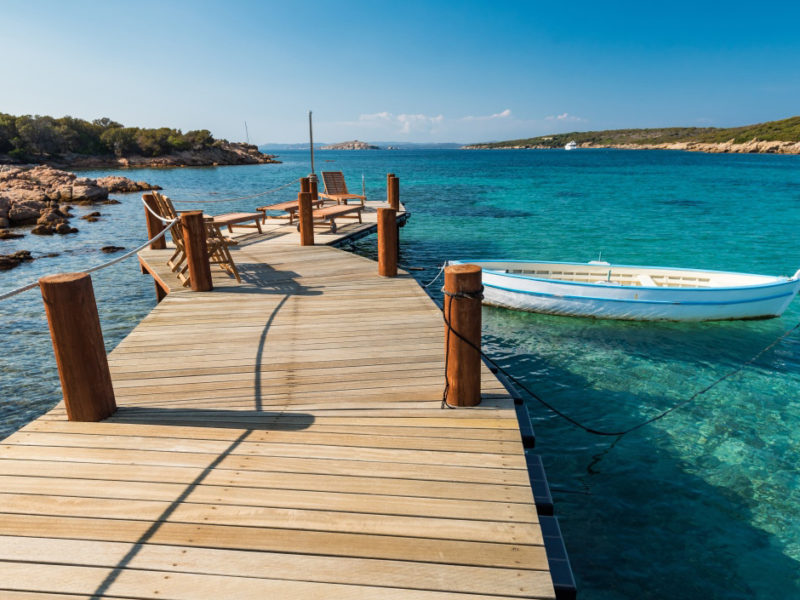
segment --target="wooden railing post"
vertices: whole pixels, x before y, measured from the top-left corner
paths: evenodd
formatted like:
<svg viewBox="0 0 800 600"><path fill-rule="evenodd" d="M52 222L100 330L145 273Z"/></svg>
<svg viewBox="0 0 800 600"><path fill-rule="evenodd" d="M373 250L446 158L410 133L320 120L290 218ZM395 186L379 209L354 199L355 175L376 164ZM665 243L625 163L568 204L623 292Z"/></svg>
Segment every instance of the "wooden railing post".
<svg viewBox="0 0 800 600"><path fill-rule="evenodd" d="M395 209L387 208L377 208L378 259L378 271L379 275L389 277L396 277L398 269L398 251L396 213Z"/></svg>
<svg viewBox="0 0 800 600"><path fill-rule="evenodd" d="M305 178L301 178L300 182L301 186L300 192L303 193L310 193L310 178L306 177Z"/></svg>
<svg viewBox="0 0 800 600"><path fill-rule="evenodd" d="M399 180L396 176L393 176L387 180L388 185L387 192L388 190L387 200L390 207L396 211L400 211L400 203Z"/></svg>
<svg viewBox="0 0 800 600"><path fill-rule="evenodd" d="M319 199L318 186L318 180L315 175L313 176L309 176L309 181L311 197L312 202L316 203Z"/></svg>
<svg viewBox="0 0 800 600"><path fill-rule="evenodd" d="M148 239L151 239L159 234L165 227L162 221L161 221L146 208L144 208L147 226ZM145 193L142 197L143 201L151 210L157 214L159 212L154 198L151 193ZM150 249L166 249L166 240L164 235L160 239L150 243Z"/></svg>
<svg viewBox="0 0 800 600"><path fill-rule="evenodd" d="M313 211L311 201L312 196L310 192L302 192L298 195L299 211L299 221L298 225L300 232L300 246L314 246Z"/></svg>
<svg viewBox="0 0 800 600"><path fill-rule="evenodd" d="M180 217L183 230L184 243L191 287L192 291L209 291L213 289L207 245L207 234L202 211L188 211L181 213Z"/></svg>
<svg viewBox="0 0 800 600"><path fill-rule="evenodd" d="M445 334L447 358L447 368L446 377L448 389L447 403L453 406L474 406L480 403L480 383L481 363L480 354L476 349L481 347L481 305L482 277L481 268L475 265L464 264L450 266L445 269L444 301ZM468 341L463 341L455 332Z"/></svg>
<svg viewBox="0 0 800 600"><path fill-rule="evenodd" d="M391 181L390 183L391 178L395 177L395 173L387 173L386 178L386 199L387 203L389 203L390 193Z"/></svg>
<svg viewBox="0 0 800 600"><path fill-rule="evenodd" d="M90 275L83 273L67 273L42 277L39 284L48 321L68 419L72 421L99 421L112 415L117 409Z"/></svg>

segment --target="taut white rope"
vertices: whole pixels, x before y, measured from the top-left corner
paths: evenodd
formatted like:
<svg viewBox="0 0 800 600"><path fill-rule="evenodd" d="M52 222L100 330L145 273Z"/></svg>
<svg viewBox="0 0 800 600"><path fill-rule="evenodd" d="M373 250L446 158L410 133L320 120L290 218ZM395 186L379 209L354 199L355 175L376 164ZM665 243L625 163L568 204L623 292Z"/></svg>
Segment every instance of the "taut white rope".
<svg viewBox="0 0 800 600"><path fill-rule="evenodd" d="M176 223L178 219L168 221L168 225L160 233L133 250L132 250L121 256L100 265L81 271L87 273L91 273L113 265L131 256L165 235L172 227ZM5 293L0 296L0 301L11 297L39 286L37 281Z"/></svg>

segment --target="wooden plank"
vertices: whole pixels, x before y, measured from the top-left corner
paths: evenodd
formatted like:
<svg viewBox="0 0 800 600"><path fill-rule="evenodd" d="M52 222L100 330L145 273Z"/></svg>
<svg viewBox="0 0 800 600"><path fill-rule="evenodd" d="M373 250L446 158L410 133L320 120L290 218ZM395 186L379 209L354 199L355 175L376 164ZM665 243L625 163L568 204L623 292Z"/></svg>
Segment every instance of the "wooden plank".
<svg viewBox="0 0 800 600"><path fill-rule="evenodd" d="M505 569L459 566L383 560L285 554L270 552L249 552L200 548L183 548L178 555L171 546L149 545L130 562L131 568L146 570L251 577L261 574L270 578L359 585L373 585L379 581L385 586L408 587L413 584L419 590L446 591L527 597L546 591L547 571L524 569ZM60 562L68 556L72 565L115 567L130 549L128 544L109 542L89 542L81 540L47 540L39 538L0 537L0 560Z"/></svg>
<svg viewBox="0 0 800 600"><path fill-rule="evenodd" d="M503 568L548 568L543 546L539 545L498 543L440 539L264 528L258 527L161 522L154 528L148 521L123 519L106 520L81 517L20 514L0 512L0 531L9 536L73 539L140 543L143 538L149 543L177 546L296 553L312 555L399 560L440 564Z"/></svg>

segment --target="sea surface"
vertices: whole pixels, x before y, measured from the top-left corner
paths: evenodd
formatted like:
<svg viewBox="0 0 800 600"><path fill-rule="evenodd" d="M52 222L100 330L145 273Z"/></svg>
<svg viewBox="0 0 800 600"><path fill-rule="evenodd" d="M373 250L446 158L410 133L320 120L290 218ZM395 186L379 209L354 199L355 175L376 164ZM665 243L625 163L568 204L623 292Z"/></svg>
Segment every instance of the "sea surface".
<svg viewBox="0 0 800 600"><path fill-rule="evenodd" d="M530 399L529 406L575 575L583 600L625 600L637 598L730 599L800 598L800 329L789 334L757 358L751 359L800 321L800 300L795 300L782 318L764 321L674 324L623 322L538 315L487 307L483 311L485 349L507 370L558 409L592 428L611 431L630 427L682 401L730 373L734 373L665 418L618 439L587 434ZM352 189L360 189L362 173L369 198L383 198L386 172L400 176L401 198L413 215L401 232L401 260L423 284L430 282L446 258L493 258L586 261L599 258L618 263L705 268L791 276L800 265L800 156L714 155L668 151L579 150L429 151L318 152L316 170L343 170ZM58 399L58 379L38 289L0 303L0 439L51 407ZM0 293L50 273L83 269L110 259L98 249L111 244L131 249L147 239L139 194L118 195L121 205L98 207L104 217L96 223L73 220L81 232L71 236L0 241L0 254L28 248L36 255L59 252L0 274ZM310 172L305 152L283 152L281 165L86 172L90 176L118 173L161 185L184 208L201 207L197 201L241 197L273 188ZM152 280L130 259L92 276L107 347L110 351L156 304ZM201 205L212 213L246 209L295 197L294 186L260 198ZM356 242L354 251L375 257L375 236ZM75 208L78 216L98 208ZM438 296L439 282L429 287Z"/></svg>

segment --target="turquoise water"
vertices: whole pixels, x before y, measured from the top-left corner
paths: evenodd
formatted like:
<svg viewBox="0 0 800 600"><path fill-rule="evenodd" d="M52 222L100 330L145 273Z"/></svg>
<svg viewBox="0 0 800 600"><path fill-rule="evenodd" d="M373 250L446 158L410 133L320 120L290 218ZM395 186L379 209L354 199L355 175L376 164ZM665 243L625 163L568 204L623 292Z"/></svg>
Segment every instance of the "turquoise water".
<svg viewBox="0 0 800 600"><path fill-rule="evenodd" d="M538 451L543 456L582 599L667 598L800 598L800 332L792 334L738 373L671 415L618 441L586 434L531 401ZM800 265L800 157L584 150L578 151L447 151L331 152L318 154L318 170L343 170L353 189L365 173L368 197L382 198L386 171L401 177L401 197L414 216L401 233L401 263L425 269L412 272L423 282L430 281L444 259L465 257L583 261L602 257L612 262L720 269L790 276ZM563 411L594 428L615 430L631 426L681 401L741 365L800 320L800 301L795 300L782 318L767 321L684 324L611 322L530 314L485 307L483 344L501 365ZM56 402L57 377L37 291L0 304L3 374L0 384L0 438L25 423ZM0 291L50 272L77 269L109 259L97 250L108 243L130 248L146 238L141 205L136 195L118 195L124 204L100 208L105 220L93 224L75 221L81 232L74 237L0 242L4 250L63 251L60 257L41 259L0 275ZM309 172L305 153L284 152L282 165L137 171L131 176L160 184L174 199L213 199L259 192ZM155 304L151 279L140 274L135 261L128 261L93 276L108 349L112 348ZM261 201L212 204L214 212L251 208ZM374 256L374 237L355 243L358 252ZM267 200L287 200L297 192L285 189Z"/></svg>

